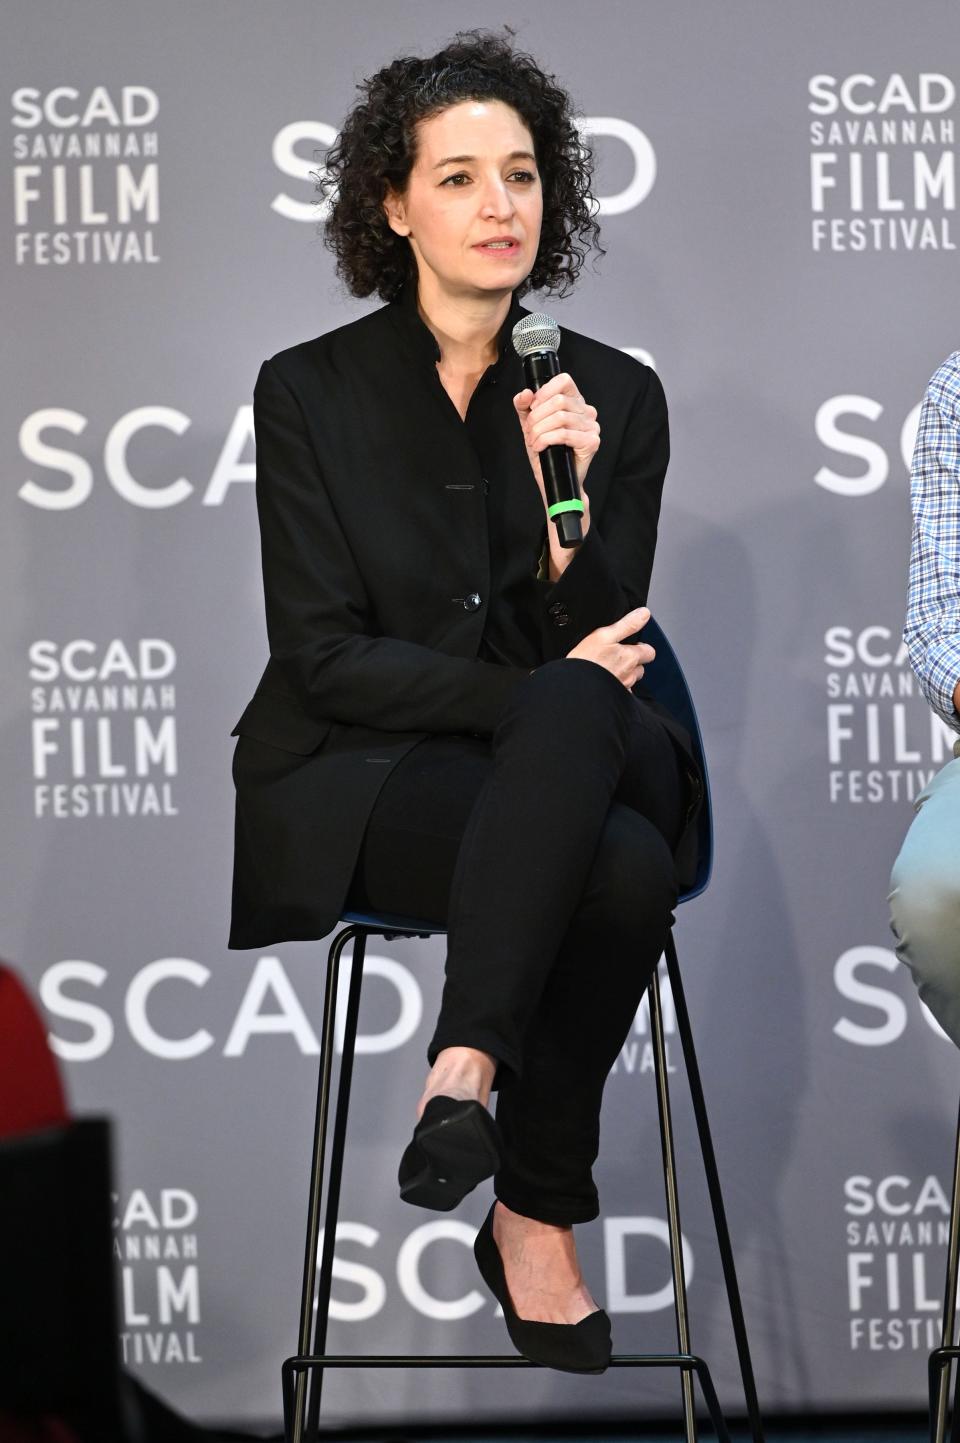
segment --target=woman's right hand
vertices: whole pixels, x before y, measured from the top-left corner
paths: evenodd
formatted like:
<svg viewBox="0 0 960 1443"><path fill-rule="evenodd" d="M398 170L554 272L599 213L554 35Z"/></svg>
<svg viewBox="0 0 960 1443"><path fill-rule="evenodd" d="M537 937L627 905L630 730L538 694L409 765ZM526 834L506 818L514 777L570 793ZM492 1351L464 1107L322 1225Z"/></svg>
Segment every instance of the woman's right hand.
<svg viewBox="0 0 960 1443"><path fill-rule="evenodd" d="M590 660L606 669L630 690L643 675L645 665L654 660L655 652L652 646L642 642L627 644L624 639L642 630L652 615L647 607L640 607L631 611L615 623L598 628L588 634L568 653L566 657Z"/></svg>

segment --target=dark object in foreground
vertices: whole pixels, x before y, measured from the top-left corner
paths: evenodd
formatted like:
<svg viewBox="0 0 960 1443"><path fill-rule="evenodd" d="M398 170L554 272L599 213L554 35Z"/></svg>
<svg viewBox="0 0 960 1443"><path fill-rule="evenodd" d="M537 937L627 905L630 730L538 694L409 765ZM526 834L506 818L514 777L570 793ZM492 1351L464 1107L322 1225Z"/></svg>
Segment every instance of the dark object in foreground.
<svg viewBox="0 0 960 1443"><path fill-rule="evenodd" d="M3 1361L0 1407L20 1414L62 1415L82 1438L124 1438L119 1385L118 1337L111 1252L110 1155L109 1124L103 1119L88 1119L17 1135L0 1141L0 1275L3 1279L3 1302L0 1308L0 1355Z"/></svg>

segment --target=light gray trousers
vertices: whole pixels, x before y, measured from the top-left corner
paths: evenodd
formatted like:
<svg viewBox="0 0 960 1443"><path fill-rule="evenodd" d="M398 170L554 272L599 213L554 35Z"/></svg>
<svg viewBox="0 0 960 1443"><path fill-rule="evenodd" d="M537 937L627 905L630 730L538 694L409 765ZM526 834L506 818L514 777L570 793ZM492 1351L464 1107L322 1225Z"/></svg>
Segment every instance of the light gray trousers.
<svg viewBox="0 0 960 1443"><path fill-rule="evenodd" d="M915 815L892 871L890 896L891 926L897 941L896 954L909 968L924 1003L956 1045L960 1048L960 756L956 756L938 772L915 802Z"/></svg>

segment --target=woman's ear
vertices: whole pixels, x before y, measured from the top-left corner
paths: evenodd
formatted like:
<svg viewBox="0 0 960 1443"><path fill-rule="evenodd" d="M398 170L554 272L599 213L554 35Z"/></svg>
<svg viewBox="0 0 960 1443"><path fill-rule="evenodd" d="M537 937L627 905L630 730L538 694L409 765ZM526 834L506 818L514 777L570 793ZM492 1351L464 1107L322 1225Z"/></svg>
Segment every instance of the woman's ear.
<svg viewBox="0 0 960 1443"><path fill-rule="evenodd" d="M397 234L404 237L409 236L411 228L405 217L405 209L403 197L393 190L388 188L383 204L384 209L389 226Z"/></svg>

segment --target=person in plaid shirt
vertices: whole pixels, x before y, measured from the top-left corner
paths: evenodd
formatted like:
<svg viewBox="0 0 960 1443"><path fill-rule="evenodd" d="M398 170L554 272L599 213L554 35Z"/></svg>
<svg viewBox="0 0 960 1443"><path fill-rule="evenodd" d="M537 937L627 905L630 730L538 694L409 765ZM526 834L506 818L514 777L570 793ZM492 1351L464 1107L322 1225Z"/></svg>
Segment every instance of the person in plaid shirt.
<svg viewBox="0 0 960 1443"><path fill-rule="evenodd" d="M911 473L911 500L914 519L907 612L904 639L924 697L949 726L960 733L960 350L951 355L933 375L924 397ZM937 774L915 802L915 816L893 868L889 901L898 957L910 968L922 999L956 1045L960 1046L960 739L951 760Z"/></svg>

